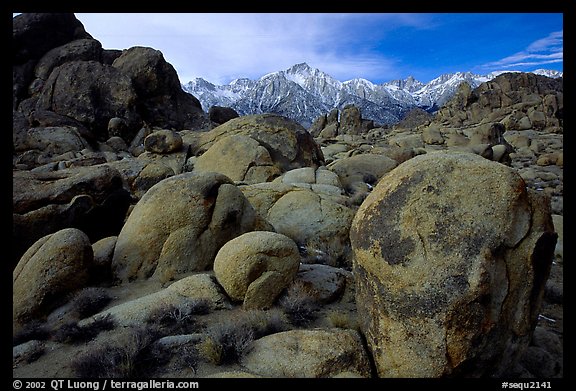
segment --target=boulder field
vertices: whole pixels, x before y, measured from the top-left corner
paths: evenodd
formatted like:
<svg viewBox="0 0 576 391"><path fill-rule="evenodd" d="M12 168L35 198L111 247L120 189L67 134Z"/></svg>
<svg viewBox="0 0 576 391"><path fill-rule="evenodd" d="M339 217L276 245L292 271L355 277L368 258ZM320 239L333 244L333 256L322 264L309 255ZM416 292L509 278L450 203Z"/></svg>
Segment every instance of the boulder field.
<svg viewBox="0 0 576 391"><path fill-rule="evenodd" d="M562 378L563 374L563 81L528 74L503 74L473 90L464 85L434 116L416 112L394 126L379 126L353 106L321 116L308 130L289 118L270 113L239 116L231 108L215 107L204 113L197 99L183 91L175 71L159 51L146 47L106 50L72 14L21 14L13 19L13 246L9 262L13 275L13 376L22 378L239 377L432 378L451 377Z"/></svg>

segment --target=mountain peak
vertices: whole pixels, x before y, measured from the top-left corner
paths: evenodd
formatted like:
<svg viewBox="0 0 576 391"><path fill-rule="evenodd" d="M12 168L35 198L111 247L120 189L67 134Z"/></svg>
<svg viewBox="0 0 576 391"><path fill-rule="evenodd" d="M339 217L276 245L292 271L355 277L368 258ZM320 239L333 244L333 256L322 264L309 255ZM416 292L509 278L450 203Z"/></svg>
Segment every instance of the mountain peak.
<svg viewBox="0 0 576 391"><path fill-rule="evenodd" d="M335 108L341 108L349 104L357 105L365 117L381 124L397 123L410 108L418 107L432 111L442 106L454 94L461 83L466 82L473 88L496 77L499 72L479 76L469 71L443 74L427 83L420 82L411 75L404 79L395 80L377 85L363 78L357 78L342 82L303 61L288 68L267 74L256 80L243 78L235 80L226 85L216 86L199 78L183 86L185 90L198 97L206 111L212 105L233 107L240 115L273 112L294 119L307 128L315 118ZM563 72L536 70L532 72L550 77L561 77Z"/></svg>
<svg viewBox="0 0 576 391"><path fill-rule="evenodd" d="M293 73L296 72L300 72L304 71L309 72L313 70L313 69L310 65L305 62L303 62L294 65L287 69L287 72Z"/></svg>

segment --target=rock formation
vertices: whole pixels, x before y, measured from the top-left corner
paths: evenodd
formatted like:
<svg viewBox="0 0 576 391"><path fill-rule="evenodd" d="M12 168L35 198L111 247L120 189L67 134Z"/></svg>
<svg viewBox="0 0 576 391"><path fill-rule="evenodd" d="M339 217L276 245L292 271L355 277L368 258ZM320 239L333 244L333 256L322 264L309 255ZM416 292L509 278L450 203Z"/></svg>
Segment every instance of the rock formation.
<svg viewBox="0 0 576 391"><path fill-rule="evenodd" d="M182 91L176 72L159 51L145 46L109 51L87 32L73 14L23 14L13 18L13 228L11 265L13 269L13 374L15 378L47 377L433 377L493 376L550 378L563 376L563 118L562 80L523 74L504 74L475 89L465 87L433 117L417 112L399 124L382 127L363 117L358 105L341 107L319 117L309 131L286 117L268 113L243 116L226 107L213 107L205 114L196 98Z"/></svg>
<svg viewBox="0 0 576 391"><path fill-rule="evenodd" d="M360 208L352 224L351 232L357 287L357 305L363 329L380 377L500 376L513 365L518 357L528 345L537 320L545 283L550 270L556 239L552 224L548 200L543 195L527 191L523 179L510 168L467 153L435 153L416 157L402 164L384 177Z"/></svg>

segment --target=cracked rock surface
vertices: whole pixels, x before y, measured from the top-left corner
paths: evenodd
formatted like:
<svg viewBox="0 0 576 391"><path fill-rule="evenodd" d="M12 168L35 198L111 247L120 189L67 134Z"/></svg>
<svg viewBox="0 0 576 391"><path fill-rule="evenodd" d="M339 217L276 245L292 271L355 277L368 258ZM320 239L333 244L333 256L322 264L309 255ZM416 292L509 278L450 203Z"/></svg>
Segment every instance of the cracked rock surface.
<svg viewBox="0 0 576 391"><path fill-rule="evenodd" d="M556 241L548 200L540 193L528 191L522 178L512 169L471 154L441 152L416 157L401 165L384 177L360 208L352 224L351 237L357 286L356 300L362 327L375 360L380 377L498 376L512 364L528 345L536 322L545 282L549 274Z"/></svg>

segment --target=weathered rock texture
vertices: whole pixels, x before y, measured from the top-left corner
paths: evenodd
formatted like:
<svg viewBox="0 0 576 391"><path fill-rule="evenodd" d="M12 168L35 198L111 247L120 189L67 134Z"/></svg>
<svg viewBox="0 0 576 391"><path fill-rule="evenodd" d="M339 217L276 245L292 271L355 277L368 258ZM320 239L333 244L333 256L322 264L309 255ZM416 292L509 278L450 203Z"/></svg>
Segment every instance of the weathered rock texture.
<svg viewBox="0 0 576 391"><path fill-rule="evenodd" d="M128 192L122 188L122 181L119 171L104 165L93 167L82 167L48 172L16 171L13 175L13 235L15 243L12 249L15 263L32 243L44 236L62 229L73 227L82 230L93 241L112 235L117 235L122 227L130 199Z"/></svg>
<svg viewBox="0 0 576 391"><path fill-rule="evenodd" d="M308 188L303 188L304 184L292 185L281 183L261 183L253 185L240 187L243 193L255 208L259 215L271 224L276 232L284 234L294 240L302 250L319 255L316 259L308 258L314 263L323 263L335 266L342 266L349 264L351 252L349 238L349 230L355 211L337 201L343 196L325 193L322 188L317 188L312 185Z"/></svg>
<svg viewBox="0 0 576 391"><path fill-rule="evenodd" d="M254 228L256 220L256 213L250 204L229 178L217 173L184 173L166 179L153 186L136 205L118 236L113 259L113 268L115 277L123 281L150 277L154 275L163 281L167 281L187 272L204 270L212 266L215 255L222 245L231 239Z"/></svg>
<svg viewBox="0 0 576 391"><path fill-rule="evenodd" d="M189 140L184 139L191 144L193 154L200 156L217 142L225 137L236 135L242 135L250 137L267 150L276 166L283 172L296 168L307 166L320 166L323 162L322 152L310 134L299 124L285 117L273 114L260 114L256 115L250 115L232 119L208 132L200 133L191 133Z"/></svg>
<svg viewBox="0 0 576 391"><path fill-rule="evenodd" d="M217 279L231 298L236 301L243 301L244 308L270 308L278 296L293 280L298 270L300 262L300 255L297 247L293 240L284 235L272 232L259 231L244 234L226 243L218 252L214 261L214 272Z"/></svg>
<svg viewBox="0 0 576 391"><path fill-rule="evenodd" d="M88 238L84 233L76 229L68 228L46 236L40 239L31 246L22 257L13 272L13 317L15 324L22 323L47 315L66 295L84 286L89 278L88 271L93 261L93 251Z"/></svg>
<svg viewBox="0 0 576 391"><path fill-rule="evenodd" d="M196 274L181 279L173 283L166 288L117 305L109 308L81 322L81 325L86 325L91 323L96 319L109 315L113 318L117 325L125 327L130 326L140 326L150 319L153 315L171 308L184 308L192 302L199 300L203 300L207 302L211 310L220 309L224 308L227 304L227 299L212 276L208 274Z"/></svg>
<svg viewBox="0 0 576 391"><path fill-rule="evenodd" d="M556 239L552 224L548 199L534 192L527 192L525 183L515 171L503 165L467 153L436 153L416 157L402 164L385 176L360 208L352 224L351 233L357 288L356 298L361 326L381 377L498 376L513 364L529 343L537 318L545 282L548 277Z"/></svg>
<svg viewBox="0 0 576 391"><path fill-rule="evenodd" d="M328 330L292 330L267 336L255 341L248 355L241 360L242 365L252 372L267 377L309 378L334 377L343 373L353 373L362 377L370 377L370 367L367 355L358 332L351 330L332 329Z"/></svg>

